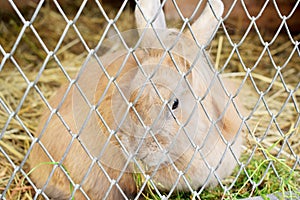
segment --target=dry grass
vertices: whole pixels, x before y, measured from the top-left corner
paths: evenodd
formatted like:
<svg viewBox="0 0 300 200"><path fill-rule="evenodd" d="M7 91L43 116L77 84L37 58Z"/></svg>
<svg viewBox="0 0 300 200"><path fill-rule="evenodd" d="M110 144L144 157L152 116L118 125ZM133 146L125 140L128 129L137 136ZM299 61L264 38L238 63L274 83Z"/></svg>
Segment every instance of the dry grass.
<svg viewBox="0 0 300 200"><path fill-rule="evenodd" d="M300 155L300 138L299 129L294 128L300 116L295 107L299 110L300 92L299 88L300 72L300 62L299 53L296 52L290 59L286 67L280 71L285 85L280 78L273 79L276 71L269 56L265 53L256 67L251 74L259 91L266 91L270 84L274 84L264 97L268 110L262 101L247 122L251 131L248 135L247 148L249 154L253 149L258 156L267 151L276 156L280 150L280 158L284 158L290 167L294 167L296 160L291 154L290 146L296 155ZM8 183L12 181L6 193L6 199L31 199L34 191L28 182L23 182L24 173L18 172L14 174L14 167L21 164L27 151L30 146L31 138L28 134L34 132L38 124L44 102L35 90L31 88L22 105L20 103L28 84L14 65L12 60L8 60L0 72L0 128L1 132L0 139L0 194L4 191ZM14 53L13 58L18 64L30 82L35 80L47 54L43 51L41 45L28 27ZM58 11L47 6L42 8L33 25L49 50L54 50L65 28L66 23ZM79 68L84 61L87 52L75 33L72 27L68 32L56 55L71 78L74 77ZM89 5L75 24L90 48L94 48L101 36L107 24L99 12L95 5ZM53 95L59 86L67 82L67 78L54 59L50 59L38 80L37 85L47 100ZM6 16L4 20L0 20L0 43L5 52L10 52L22 28L22 24L17 16L13 17ZM253 67L261 53L263 48L256 33L250 33L239 49L244 64L249 68ZM289 39L285 34L281 34L270 47L270 51L277 66L282 66L289 57L293 47ZM213 42L211 52L218 68L222 67L231 53L232 49L224 34L220 33ZM245 71L238 56L234 53L223 75L234 79L237 83L241 83L245 75ZM259 99L259 95L255 90L249 77L240 93L245 96L243 103L251 112ZM127 8L118 21L117 25L121 31L131 28L134 24L132 15ZM242 34L231 34L233 41L238 42ZM287 89L291 90L298 89L287 102L288 94ZM14 111L18 108L17 117L11 118L9 113ZM110 10L111 18L116 14L111 7L106 7L106 11ZM272 118L269 111L274 114L276 123L269 125ZM28 166L26 162L22 168L24 172L28 172ZM72 18L74 12L70 9L68 16ZM30 19L32 11L25 15ZM299 171L299 163L295 166L295 170ZM300 40L300 34L293 39ZM261 140L258 146L256 139ZM246 156L245 163L250 156ZM2 53L0 59L4 59Z"/></svg>

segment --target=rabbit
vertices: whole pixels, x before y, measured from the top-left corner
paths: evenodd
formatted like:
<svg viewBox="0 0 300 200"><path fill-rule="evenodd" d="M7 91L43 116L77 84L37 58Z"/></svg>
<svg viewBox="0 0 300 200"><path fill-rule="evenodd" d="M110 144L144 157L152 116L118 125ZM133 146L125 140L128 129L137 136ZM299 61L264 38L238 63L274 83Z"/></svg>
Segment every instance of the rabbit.
<svg viewBox="0 0 300 200"><path fill-rule="evenodd" d="M208 45L219 24L224 8L221 0L210 0L201 15L190 27L193 33L187 30L180 35L178 30L167 28L163 11L159 0L140 0L135 10L135 17L139 35L133 43L138 46L130 53L125 49L109 52L100 57L94 57L84 64L76 81L61 87L48 104L54 109L50 112L46 110L37 129L28 160L32 170L30 176L35 185L51 199L70 199L72 195L77 199L134 199L139 191L136 185L135 174L149 178L158 190L167 191L174 189L180 191L197 190L202 187L216 186L218 182L231 174L242 152L243 138L243 121L239 110L243 109L237 102L234 106L230 93L235 91L234 85L228 80L221 79L211 67L211 61L204 47ZM129 38L132 33L124 33L124 38ZM146 20L153 20L150 25ZM177 41L177 46L171 46ZM110 40L115 42L116 38ZM169 53L164 49L169 49Z"/></svg>

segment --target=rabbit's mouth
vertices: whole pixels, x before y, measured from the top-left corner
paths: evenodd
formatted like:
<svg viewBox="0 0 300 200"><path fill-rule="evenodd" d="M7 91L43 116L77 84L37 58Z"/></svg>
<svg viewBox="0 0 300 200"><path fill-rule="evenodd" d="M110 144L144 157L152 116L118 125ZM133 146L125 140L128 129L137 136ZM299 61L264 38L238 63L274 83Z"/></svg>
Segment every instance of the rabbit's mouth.
<svg viewBox="0 0 300 200"><path fill-rule="evenodd" d="M138 158L141 162L143 166L147 171L153 169L157 168L161 168L163 167L171 164L172 160L173 159L169 158L166 152L153 152L155 153L150 153L143 155L137 155L139 156L143 156Z"/></svg>

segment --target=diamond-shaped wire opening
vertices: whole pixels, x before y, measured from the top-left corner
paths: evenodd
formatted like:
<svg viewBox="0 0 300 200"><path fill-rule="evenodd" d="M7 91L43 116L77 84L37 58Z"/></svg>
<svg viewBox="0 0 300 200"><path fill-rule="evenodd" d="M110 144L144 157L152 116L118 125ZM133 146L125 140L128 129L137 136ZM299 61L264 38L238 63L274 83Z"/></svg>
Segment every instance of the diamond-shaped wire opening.
<svg viewBox="0 0 300 200"><path fill-rule="evenodd" d="M106 37L105 28L109 24L109 19L102 5L98 2L83 1L77 11L73 15L69 15L69 14L64 12L68 12L68 6L64 6L64 4L60 5L61 4L56 4L56 6L59 10L60 13L64 13L63 15L70 20L74 21L73 27L75 31L74 33L80 33L81 41L84 45L86 45L91 49L95 47L100 38ZM85 48L77 48L73 47L72 49L78 53L82 53ZM90 21L88 17L96 18L96 15L98 20ZM92 9L97 7L99 5L100 9ZM95 35L95 37L90 37L90 35ZM79 39L74 39L77 41Z"/></svg>
<svg viewBox="0 0 300 200"><path fill-rule="evenodd" d="M295 1L293 5L290 1L289 4L283 4L281 5L277 2L273 2L278 15L280 18L285 24L286 21L285 27L287 31L288 32L292 31L291 32L295 33L298 31L297 28L293 27L295 26L295 21L296 17L299 17L299 1Z"/></svg>
<svg viewBox="0 0 300 200"><path fill-rule="evenodd" d="M33 191L31 186L27 186L28 182L23 180L25 179L26 173L23 169L19 167L20 162L19 164L16 160L13 154L11 154L9 149L12 149L8 146L2 146L2 144L0 144L0 159L2 164L3 162L3 166L1 163L1 168L4 169L3 174L1 174L1 185L0 183L1 188L6 188L6 190L10 190L10 192L6 194L7 199L8 198L18 198L18 196L23 196L24 194L25 193L32 194ZM27 169L27 166L22 166ZM10 176L9 177L6 175L10 174ZM8 151L5 150L8 149Z"/></svg>
<svg viewBox="0 0 300 200"><path fill-rule="evenodd" d="M131 21L135 20L134 19L132 14L131 16L130 3L132 2L128 1L123 1L122 5L114 11L109 10L111 9L106 9L104 6L104 9L109 16L110 18L114 20L116 25L120 31L124 31L129 30L133 28L134 28L134 23L130 23L124 24L121 19L125 19L125 18Z"/></svg>
<svg viewBox="0 0 300 200"><path fill-rule="evenodd" d="M12 35L24 31L24 28L23 30L21 29L23 25L27 27L28 25L29 24L25 22L28 22L35 19L36 15L39 11L42 3L38 4L32 3L31 5L27 5L28 2L22 4L22 2L12 2L4 1L1 6L2 6L7 9L5 9L6 13L2 11L1 14L1 19L4 21L10 21L10 23L6 23L1 25L1 33L5 35L6 34ZM9 42L2 46L7 50L13 48L13 46L18 45L18 44L19 43L15 42L18 36L16 34L15 39L10 40L5 42ZM22 33L18 35L22 37ZM19 8L24 8L20 11Z"/></svg>
<svg viewBox="0 0 300 200"><path fill-rule="evenodd" d="M39 13L38 14L36 18L33 22L33 26L36 27L36 32L39 36L40 38L45 44L49 50L53 51L56 47L58 42L59 42L60 38L63 34L66 28L68 28L67 23L58 11L54 12L54 7L52 10L48 7L43 7ZM51 20L49 19L52 19L56 21L57 25L55 26L46 27L47 21ZM48 30L52 32L51 37L49 37L49 33L44 31L44 29L50 29Z"/></svg>
<svg viewBox="0 0 300 200"><path fill-rule="evenodd" d="M236 37L241 37L246 29L251 25L251 21L247 16L247 10L246 12L244 8L243 10L243 3L242 5L241 1L235 1L231 0L231 1L228 0L225 5L225 11L223 15L224 19L227 19L223 22L226 26L226 31L233 35L236 35ZM239 34L237 35L233 33L238 32Z"/></svg>

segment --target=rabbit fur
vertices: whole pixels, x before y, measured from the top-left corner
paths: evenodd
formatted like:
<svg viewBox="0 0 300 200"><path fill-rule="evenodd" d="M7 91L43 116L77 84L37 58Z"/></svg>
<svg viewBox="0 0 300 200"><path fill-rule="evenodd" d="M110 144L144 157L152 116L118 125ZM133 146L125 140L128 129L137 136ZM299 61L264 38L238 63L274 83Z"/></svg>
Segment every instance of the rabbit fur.
<svg viewBox="0 0 300 200"><path fill-rule="evenodd" d="M177 39L176 29L167 29L164 14L159 0L140 0L135 11L135 15L138 32L142 39L140 43L141 48L137 48L133 54L126 54L126 51L109 52L101 58L106 74L99 68L99 60L95 59L85 66L86 76L81 78L77 83L84 93L87 99L83 98L76 84L63 85L49 103L53 110L45 110L35 135L37 139L33 142L29 160L30 168L35 168L30 175L37 188L53 199L69 199L73 194L76 199L128 199L136 197L137 189L133 174L140 173L149 175L157 188L162 191L169 191L177 181L176 190L187 191L196 190L201 187L214 186L222 179L230 175L237 164L242 151L243 138L241 129L242 119L237 111L229 94L235 91L234 85L228 80L221 80L211 68L211 61L203 47L207 46L216 31L224 9L221 0L211 0L199 18L190 27L193 33L188 30L182 35L182 40L174 50L171 58L162 47L153 30L158 30L158 34L168 47ZM118 88L107 75L115 78ZM70 182L75 185L74 190L70 190ZM197 51L198 60L193 62ZM90 84L96 80L96 84Z"/></svg>

